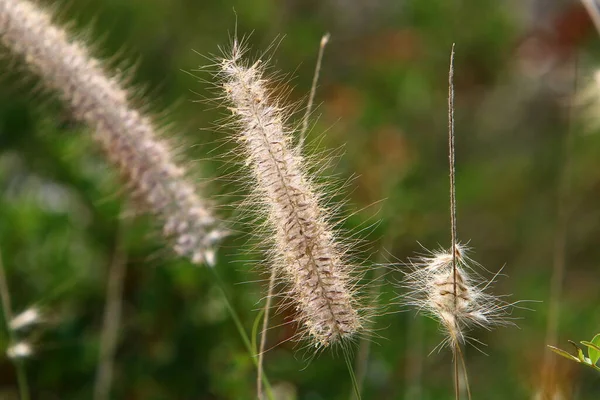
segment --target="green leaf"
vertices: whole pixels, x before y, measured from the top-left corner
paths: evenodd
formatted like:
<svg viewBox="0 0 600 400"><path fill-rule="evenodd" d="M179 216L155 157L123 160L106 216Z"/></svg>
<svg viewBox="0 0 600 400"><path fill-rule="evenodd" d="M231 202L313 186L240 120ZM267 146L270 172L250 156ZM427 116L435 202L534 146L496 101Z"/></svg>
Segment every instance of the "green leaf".
<svg viewBox="0 0 600 400"><path fill-rule="evenodd" d="M586 364L591 365L591 361L585 356L582 349L574 342L570 340L569 339L569 343L570 343L576 348L577 352L577 356L580 362Z"/></svg>
<svg viewBox="0 0 600 400"><path fill-rule="evenodd" d="M552 346L547 346L554 352L566 358L579 363L580 362L581 362L578 358L563 350Z"/></svg>
<svg viewBox="0 0 600 400"><path fill-rule="evenodd" d="M599 358L600 360L600 334L597 334L592 340L591 342L584 341L580 342L588 347L588 353L590 360L593 365L597 365Z"/></svg>

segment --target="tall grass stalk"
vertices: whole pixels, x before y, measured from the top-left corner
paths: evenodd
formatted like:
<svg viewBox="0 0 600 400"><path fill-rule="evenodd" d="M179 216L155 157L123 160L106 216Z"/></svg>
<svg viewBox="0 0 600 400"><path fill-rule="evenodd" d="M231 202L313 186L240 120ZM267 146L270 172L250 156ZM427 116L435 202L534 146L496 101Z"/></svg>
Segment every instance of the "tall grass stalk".
<svg viewBox="0 0 600 400"><path fill-rule="evenodd" d="M452 284L454 309L459 309L459 271L457 267L457 228L456 205L455 159L455 144L454 93L454 72L455 44L453 43L451 51L449 73L448 114L448 124L449 132L448 136L449 144L449 162L450 194L451 235L452 263ZM459 357L464 367L464 375L468 383L467 371L462 351L460 347L460 341L452 340L454 360L454 376L455 398L459 400L460 396ZM470 400L470 389L468 390Z"/></svg>
<svg viewBox="0 0 600 400"><path fill-rule="evenodd" d="M312 110L321 68L322 60L325 48L330 39L329 33L322 36L320 43L317 61L315 67L312 83L307 105L302 123L302 126L299 135L299 142L298 147L300 151L302 150L308 129L310 117Z"/></svg>
<svg viewBox="0 0 600 400"><path fill-rule="evenodd" d="M213 281L216 282L218 288L221 292L227 309L233 321L245 347L257 370L259 366L257 357L255 355L255 349L253 349L252 342L249 337L238 314L233 306L227 293L226 286L215 268L210 268L213 277ZM271 387L267 376L263 371L261 374L261 380L269 400L273 400L274 399Z"/></svg>
<svg viewBox="0 0 600 400"><path fill-rule="evenodd" d="M469 340L465 333L474 327L482 327L488 329L492 326L510 324L506 316L515 303L509 304L497 296L487 293L487 289L494 281L498 273L490 279L486 279L473 268L474 261L468 257L466 247L458 242L457 230L455 160L454 99L454 46L453 44L450 59L448 109L448 148L450 187L451 247L448 251L442 250L417 258L411 262L412 271L406 274L403 285L409 291L405 296L404 304L415 306L420 311L424 312L438 321L446 337L439 346L448 345L453 353L453 375L455 398L458 400L460 396L460 373L461 367L465 379L467 398L471 398L464 353L461 348Z"/></svg>

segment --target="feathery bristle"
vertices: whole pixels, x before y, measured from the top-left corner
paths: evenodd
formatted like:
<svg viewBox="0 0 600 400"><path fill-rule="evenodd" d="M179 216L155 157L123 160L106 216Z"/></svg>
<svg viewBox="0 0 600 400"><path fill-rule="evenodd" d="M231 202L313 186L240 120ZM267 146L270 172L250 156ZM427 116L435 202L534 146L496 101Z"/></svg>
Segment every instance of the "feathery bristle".
<svg viewBox="0 0 600 400"><path fill-rule="evenodd" d="M284 276L290 287L290 296L295 303L299 321L318 347L324 347L352 336L361 328L361 320L357 308L350 268L346 263L341 246L336 242L334 232L327 222L327 212L321 205L302 156L294 150L292 132L283 124L287 117L283 108L272 99L267 89L261 61L250 64L242 60L242 52L239 43L235 40L231 55L220 62L220 72L226 97L238 128L237 136L242 146L256 183L255 192L266 212L267 218L273 237L274 268L281 268Z"/></svg>
<svg viewBox="0 0 600 400"><path fill-rule="evenodd" d="M68 35L66 31L53 25L50 14L25 0L0 0L0 40L12 53L21 57L28 68L40 77L44 86L57 92L70 107L75 117L91 126L95 131L94 137L103 147L109 159L117 165L125 179L131 186L136 198L163 221L163 233L174 240L174 250L180 255L189 257L194 263L214 264L214 247L224 234L208 205L196 192L196 188L186 177L186 170L174 162L173 151L164 140L158 140L159 133L150 117L131 107L129 101L130 93L121 86L121 79L107 74L100 61L91 57L84 43L75 40Z"/></svg>

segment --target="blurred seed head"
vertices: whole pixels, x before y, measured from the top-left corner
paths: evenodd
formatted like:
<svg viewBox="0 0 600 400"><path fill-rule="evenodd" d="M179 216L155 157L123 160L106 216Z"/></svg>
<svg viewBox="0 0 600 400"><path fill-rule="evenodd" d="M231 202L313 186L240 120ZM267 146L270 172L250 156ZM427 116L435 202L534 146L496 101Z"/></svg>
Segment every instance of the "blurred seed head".
<svg viewBox="0 0 600 400"><path fill-rule="evenodd" d="M173 244L174 251L179 255L187 257L194 263L212 265L215 261L214 248L226 233L218 219L214 216L211 203L199 195L198 188L192 181L188 173L176 159L174 148L162 137L165 132L151 116L132 106L135 92L126 87L124 76L120 73L109 72L103 62L92 57L86 43L73 37L65 30L53 23L51 13L32 2L21 0L0 1L0 40L9 51L23 60L26 67L40 77L44 87L59 94L74 116L94 129L94 138L103 148L107 158L116 165L137 201L161 222L163 233Z"/></svg>
<svg viewBox="0 0 600 400"><path fill-rule="evenodd" d="M40 312L37 308L33 307L28 309L13 317L9 324L10 330L17 331L32 325L40 322L42 317Z"/></svg>
<svg viewBox="0 0 600 400"><path fill-rule="evenodd" d="M30 357L33 353L32 347L26 342L18 342L11 346L6 350L7 357L14 359L20 359Z"/></svg>

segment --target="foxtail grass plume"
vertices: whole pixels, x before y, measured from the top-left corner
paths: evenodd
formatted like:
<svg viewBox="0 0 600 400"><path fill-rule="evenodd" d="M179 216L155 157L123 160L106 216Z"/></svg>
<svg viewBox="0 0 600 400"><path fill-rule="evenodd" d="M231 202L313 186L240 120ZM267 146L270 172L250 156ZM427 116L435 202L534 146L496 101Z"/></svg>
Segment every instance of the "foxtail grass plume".
<svg viewBox="0 0 600 400"><path fill-rule="evenodd" d="M411 261L411 272L406 274L403 285L408 291L404 302L438 321L446 337L442 344L447 344L453 349L467 341L466 332L475 327L481 327L487 329L495 325L505 325L511 323L505 318L512 305L485 291L495 281L486 279L474 269L477 264L467 256L467 247L457 243L454 254L450 251L444 251L434 252ZM456 262L456 268L453 267L453 258Z"/></svg>
<svg viewBox="0 0 600 400"><path fill-rule="evenodd" d="M243 59L243 49L235 39L230 53L220 61L218 74L236 127L236 138L240 143L254 179L254 191L259 204L265 212L272 242L273 268L278 268L290 288L290 296L295 305L300 324L319 349L349 338L361 330L361 324L351 267L346 262L343 248L336 240L334 232L327 221L328 215L312 182L303 157L293 146L293 131L284 124L290 116L267 89L268 82L263 73L265 66L260 60L251 63Z"/></svg>
<svg viewBox="0 0 600 400"><path fill-rule="evenodd" d="M123 78L115 74L109 74L101 62L90 55L85 43L74 39L67 31L53 24L51 15L31 2L23 0L0 0L0 40L11 53L21 58L28 69L38 75L46 88L56 92L70 108L74 116L94 129L94 139L102 145L108 157L119 169L137 199L152 213L162 220L164 235L173 240L175 253L191 258L192 262L213 264L215 258L214 247L224 234L210 208L208 202L200 197L183 167L174 161L174 152L166 141L159 139L160 132L150 117L130 105L132 95L122 85Z"/></svg>

